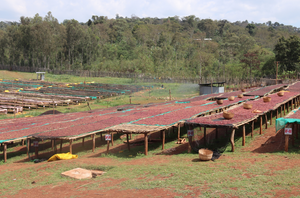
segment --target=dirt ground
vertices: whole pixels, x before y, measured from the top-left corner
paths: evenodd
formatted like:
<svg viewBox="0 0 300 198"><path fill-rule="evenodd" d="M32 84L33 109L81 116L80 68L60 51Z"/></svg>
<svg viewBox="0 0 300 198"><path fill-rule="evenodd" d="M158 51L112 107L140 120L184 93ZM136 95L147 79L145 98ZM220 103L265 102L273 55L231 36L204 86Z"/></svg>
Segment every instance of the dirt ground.
<svg viewBox="0 0 300 198"><path fill-rule="evenodd" d="M109 187L104 190L84 190L87 185L91 184L96 181L90 180L81 180L71 184L66 182L53 185L20 190L16 195L8 195L5 197L42 197L46 195L48 197L126 197L174 197L178 196L187 197L194 197L200 196L202 192L197 188L187 186L186 188L193 191L193 195L184 195L177 193L173 190L160 188L143 190L139 189L122 189L119 184L127 179L122 179L118 180L114 179L109 179L100 185L103 187ZM238 152L246 152L251 155L255 156L284 150L284 140L282 132L275 134L274 126L268 128L263 135L256 137L255 141L249 143ZM146 166L153 163L163 164L167 164L170 156L180 153L188 149L188 143L186 143L174 148L166 150L161 153L166 153L169 155L154 155L150 158L134 159L129 161L121 162L122 164L131 165L137 165ZM269 160L276 160L276 166L268 167L274 171L278 170L282 170L299 166L300 160L296 159L288 159L284 156L271 156ZM116 162L112 159L103 157L99 158L91 157L96 155L92 153L77 159L77 163L107 165L112 165ZM19 162L1 165L0 173L6 171L12 171L24 168L35 167L38 171L43 163L33 164ZM219 159L229 159L236 162L237 166L231 168L242 169L245 168L237 165L246 160L250 164L258 160L265 160L262 158L253 158L241 159L233 158L227 155L222 155ZM300 194L300 189L295 188L291 191L276 191L276 197L284 196L285 197L296 196ZM125 144L111 146L111 152L118 152L123 149L127 149ZM97 154L105 153L105 149L97 151ZM246 174L245 177L254 177L255 175ZM49 166L55 166L55 163L49 163ZM38 174L43 174L43 170L40 170ZM64 161L60 161L60 163L68 163ZM266 195L267 196L273 197L273 195ZM216 166L214 163L210 166Z"/></svg>

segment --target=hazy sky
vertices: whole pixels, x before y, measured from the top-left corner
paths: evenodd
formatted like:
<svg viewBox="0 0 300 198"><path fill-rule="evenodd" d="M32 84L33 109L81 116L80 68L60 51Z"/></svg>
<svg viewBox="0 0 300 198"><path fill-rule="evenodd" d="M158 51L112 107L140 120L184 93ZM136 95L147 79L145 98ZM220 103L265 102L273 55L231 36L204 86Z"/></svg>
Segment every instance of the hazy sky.
<svg viewBox="0 0 300 198"><path fill-rule="evenodd" d="M92 15L105 16L109 18L115 18L116 14L125 17L130 17L133 15L140 17L154 17L163 18L176 15L180 17L195 15L201 19L205 19L209 18L213 20L227 19L231 22L248 20L249 22L262 23L269 21L282 23L286 25L290 25L300 27L300 0L204 0L117 0L31 0L0 0L0 21L19 21L21 16L32 17L37 13L41 16L45 16L49 10L61 23L65 19L75 19L81 22L86 22Z"/></svg>

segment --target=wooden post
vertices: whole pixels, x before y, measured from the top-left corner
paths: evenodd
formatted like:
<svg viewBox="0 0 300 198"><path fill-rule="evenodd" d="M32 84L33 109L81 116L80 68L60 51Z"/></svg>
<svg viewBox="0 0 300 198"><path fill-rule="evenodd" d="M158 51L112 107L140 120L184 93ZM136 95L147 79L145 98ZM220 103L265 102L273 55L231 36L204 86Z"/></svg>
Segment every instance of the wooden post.
<svg viewBox="0 0 300 198"><path fill-rule="evenodd" d="M24 139L22 139L22 146L24 146Z"/></svg>
<svg viewBox="0 0 300 198"><path fill-rule="evenodd" d="M132 139L132 134L130 132L130 139Z"/></svg>
<svg viewBox="0 0 300 198"><path fill-rule="evenodd" d="M171 92L169 88L169 99L171 102Z"/></svg>
<svg viewBox="0 0 300 198"><path fill-rule="evenodd" d="M272 110L270 113L270 125L272 125Z"/></svg>
<svg viewBox="0 0 300 198"><path fill-rule="evenodd" d="M100 133L101 142L103 140L102 133Z"/></svg>
<svg viewBox="0 0 300 198"><path fill-rule="evenodd" d="M165 146L165 130L163 130L162 133L162 150L164 150Z"/></svg>
<svg viewBox="0 0 300 198"><path fill-rule="evenodd" d="M130 147L129 138L129 134L126 134L127 142L127 146L129 151L130 151Z"/></svg>
<svg viewBox="0 0 300 198"><path fill-rule="evenodd" d="M242 142L242 146L245 146L245 125L243 125L243 131Z"/></svg>
<svg viewBox="0 0 300 198"><path fill-rule="evenodd" d="M293 98L291 101L291 112L293 109Z"/></svg>
<svg viewBox="0 0 300 198"><path fill-rule="evenodd" d="M253 137L254 125L254 121L252 121L251 136L252 139Z"/></svg>
<svg viewBox="0 0 300 198"><path fill-rule="evenodd" d="M4 158L4 162L7 162L7 145L5 142L4 144L3 147L4 145L3 152Z"/></svg>
<svg viewBox="0 0 300 198"><path fill-rule="evenodd" d="M57 153L57 149L56 138L54 141L54 153L56 154Z"/></svg>
<svg viewBox="0 0 300 198"><path fill-rule="evenodd" d="M28 158L30 158L29 154L30 152L30 138L27 138L27 154ZM29 159L29 160L30 160L31 159Z"/></svg>
<svg viewBox="0 0 300 198"><path fill-rule="evenodd" d="M180 139L180 122L178 125L178 142Z"/></svg>
<svg viewBox="0 0 300 198"><path fill-rule="evenodd" d="M284 115L286 115L286 104L282 105L284 106Z"/></svg>
<svg viewBox="0 0 300 198"><path fill-rule="evenodd" d="M235 149L234 142L235 129L232 129L231 137L230 140L232 148L232 152L234 152Z"/></svg>
<svg viewBox="0 0 300 198"><path fill-rule="evenodd" d="M113 147L114 142L113 135L113 131L111 134L111 144Z"/></svg>
<svg viewBox="0 0 300 198"><path fill-rule="evenodd" d="M204 145L206 146L207 145L206 132L206 127L204 127Z"/></svg>
<svg viewBox="0 0 300 198"><path fill-rule="evenodd" d="M62 153L62 149L63 141L61 138L60 143L60 153Z"/></svg>
<svg viewBox="0 0 300 198"><path fill-rule="evenodd" d="M267 116L267 112L265 115L265 129L269 128L268 127L268 123L267 122L268 120Z"/></svg>
<svg viewBox="0 0 300 198"><path fill-rule="evenodd" d="M278 107L276 110L276 120L278 117Z"/></svg>
<svg viewBox="0 0 300 198"><path fill-rule="evenodd" d="M287 114L289 111L289 102L287 102Z"/></svg>
<svg viewBox="0 0 300 198"><path fill-rule="evenodd" d="M295 123L295 131L296 137L298 140L298 125L299 124Z"/></svg>
<svg viewBox="0 0 300 198"><path fill-rule="evenodd" d="M109 140L107 140L107 150L106 155L108 155L109 151L109 143L110 145Z"/></svg>
<svg viewBox="0 0 300 198"><path fill-rule="evenodd" d="M71 155L72 153L72 146L73 140L71 138L69 145L69 151Z"/></svg>
<svg viewBox="0 0 300 198"><path fill-rule="evenodd" d="M84 140L85 138L83 136L82 141L82 147L84 147Z"/></svg>
<svg viewBox="0 0 300 198"><path fill-rule="evenodd" d="M260 117L260 134L262 134L262 119L263 119L261 115Z"/></svg>
<svg viewBox="0 0 300 198"><path fill-rule="evenodd" d="M288 147L289 139L289 135L285 135L285 152L288 152Z"/></svg>
<svg viewBox="0 0 300 198"><path fill-rule="evenodd" d="M97 135L93 134L92 137L93 143L92 152L96 151L95 150L95 136Z"/></svg>
<svg viewBox="0 0 300 198"><path fill-rule="evenodd" d="M214 129L216 130L216 139L218 139L218 128Z"/></svg>
<svg viewBox="0 0 300 198"><path fill-rule="evenodd" d="M54 142L51 138L52 150L54 150Z"/></svg>
<svg viewBox="0 0 300 198"><path fill-rule="evenodd" d="M148 136L147 135L149 134L145 133L144 135L145 147L145 155L148 155Z"/></svg>
<svg viewBox="0 0 300 198"><path fill-rule="evenodd" d="M280 117L282 117L282 113L283 109L282 106L280 106L281 110L280 111Z"/></svg>

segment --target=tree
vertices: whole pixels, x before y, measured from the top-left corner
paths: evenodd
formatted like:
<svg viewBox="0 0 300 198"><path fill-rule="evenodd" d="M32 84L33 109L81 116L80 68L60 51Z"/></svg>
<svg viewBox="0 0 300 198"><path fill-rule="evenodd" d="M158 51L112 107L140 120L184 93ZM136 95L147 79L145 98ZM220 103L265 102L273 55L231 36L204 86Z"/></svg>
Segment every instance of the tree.
<svg viewBox="0 0 300 198"><path fill-rule="evenodd" d="M255 53L248 53L244 54L244 59L241 60L242 63L245 63L245 68L247 73L249 68L250 80L250 87L252 84L252 70L255 69L259 69L260 63L259 59L258 61L258 56L257 52L253 52Z"/></svg>
<svg viewBox="0 0 300 198"><path fill-rule="evenodd" d="M290 38L286 39L283 37L281 37L276 45L274 50L276 55L276 61L280 61L280 63L283 67L284 70L290 71L294 71L297 67L299 65L300 59L300 38L297 36L291 36Z"/></svg>
<svg viewBox="0 0 300 198"><path fill-rule="evenodd" d="M246 29L248 29L249 34L252 35L254 34L254 29L257 27L253 24L248 24L246 27Z"/></svg>

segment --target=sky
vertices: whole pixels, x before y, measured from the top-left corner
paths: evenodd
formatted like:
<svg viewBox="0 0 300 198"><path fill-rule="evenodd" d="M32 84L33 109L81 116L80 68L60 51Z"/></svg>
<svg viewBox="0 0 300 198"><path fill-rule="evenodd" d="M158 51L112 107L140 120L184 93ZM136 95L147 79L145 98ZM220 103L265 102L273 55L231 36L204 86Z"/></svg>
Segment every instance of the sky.
<svg viewBox="0 0 300 198"><path fill-rule="evenodd" d="M86 22L90 19L92 15L105 16L109 18L115 18L117 13L120 16L129 18L134 15L141 18L148 17L153 17L164 18L176 16L183 17L193 15L201 19L221 20L225 19L231 22L248 20L249 22L260 23L264 23L268 21L277 22L287 25L291 25L296 27L300 27L300 0L205 0L117 0L0 0L0 21L19 21L21 16L32 17L37 13L44 17L50 10L55 18L60 22L66 19L75 19L81 22Z"/></svg>

